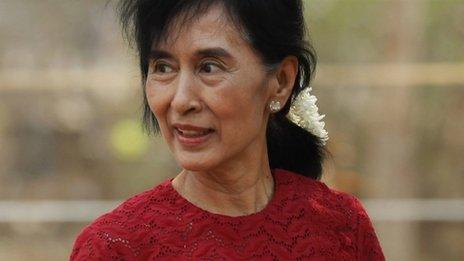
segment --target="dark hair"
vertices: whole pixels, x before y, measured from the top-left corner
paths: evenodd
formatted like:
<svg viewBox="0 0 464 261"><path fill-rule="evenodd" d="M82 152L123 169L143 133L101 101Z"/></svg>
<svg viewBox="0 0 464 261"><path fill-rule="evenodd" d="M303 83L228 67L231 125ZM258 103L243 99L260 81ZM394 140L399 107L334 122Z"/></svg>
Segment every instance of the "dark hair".
<svg viewBox="0 0 464 261"><path fill-rule="evenodd" d="M289 121L286 117L294 97L304 89L308 87L315 70L316 62L316 55L314 49L305 38L306 30L301 0L174 0L121 0L118 6L121 25L130 44L134 45L138 53L143 86L146 80L148 69L148 56L153 43L158 43L167 33L168 27L173 20L181 15L183 24L206 12L214 4L222 4L232 22L242 30L250 44L260 56L265 66L271 68L280 62L288 55L297 57L299 64L299 69L291 97L278 113L271 114L267 128L267 143L270 168L279 168L289 170L314 179L321 179L323 162L327 152L319 138ZM156 118L149 108L145 92L143 98L143 125L148 133L159 133L159 128Z"/></svg>

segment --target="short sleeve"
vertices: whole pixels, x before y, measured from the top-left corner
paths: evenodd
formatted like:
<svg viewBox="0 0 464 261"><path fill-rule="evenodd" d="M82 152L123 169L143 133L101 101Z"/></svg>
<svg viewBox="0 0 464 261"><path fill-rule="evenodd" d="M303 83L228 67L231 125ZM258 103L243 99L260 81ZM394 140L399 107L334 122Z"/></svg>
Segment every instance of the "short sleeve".
<svg viewBox="0 0 464 261"><path fill-rule="evenodd" d="M378 239L376 234L372 223L365 209L360 200L353 196L354 205L356 213L356 228L357 226L356 234L357 256L357 260L376 260L385 260L385 258Z"/></svg>
<svg viewBox="0 0 464 261"><path fill-rule="evenodd" d="M76 239L70 256L70 261L91 260L103 260L104 256L108 256L104 253L106 252L104 243L97 235L92 226L88 226L83 229Z"/></svg>

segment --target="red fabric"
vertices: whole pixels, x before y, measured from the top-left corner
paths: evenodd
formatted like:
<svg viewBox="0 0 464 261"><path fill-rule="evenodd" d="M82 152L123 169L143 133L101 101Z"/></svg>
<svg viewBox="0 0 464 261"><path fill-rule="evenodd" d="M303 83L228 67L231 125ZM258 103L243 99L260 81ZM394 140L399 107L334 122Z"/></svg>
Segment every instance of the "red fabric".
<svg viewBox="0 0 464 261"><path fill-rule="evenodd" d="M199 260L240 260L384 260L382 250L372 224L363 206L357 198L349 194L328 188L324 183L276 168L273 172L276 188L272 201L261 211L247 216L233 217L209 213L191 204L173 189L170 179L147 191L136 195L122 203L114 210L101 216L83 229L75 241L70 260Z"/></svg>

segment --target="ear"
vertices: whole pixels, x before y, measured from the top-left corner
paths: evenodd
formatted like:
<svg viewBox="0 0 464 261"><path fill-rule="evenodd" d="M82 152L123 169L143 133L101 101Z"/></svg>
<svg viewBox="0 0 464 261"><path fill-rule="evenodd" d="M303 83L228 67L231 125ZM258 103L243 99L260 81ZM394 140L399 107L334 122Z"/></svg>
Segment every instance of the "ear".
<svg viewBox="0 0 464 261"><path fill-rule="evenodd" d="M270 100L279 101L283 105L286 103L292 92L298 71L298 59L294 56L286 56L282 61L277 69L274 74L275 80L274 82L277 83L277 88L273 88L270 98Z"/></svg>

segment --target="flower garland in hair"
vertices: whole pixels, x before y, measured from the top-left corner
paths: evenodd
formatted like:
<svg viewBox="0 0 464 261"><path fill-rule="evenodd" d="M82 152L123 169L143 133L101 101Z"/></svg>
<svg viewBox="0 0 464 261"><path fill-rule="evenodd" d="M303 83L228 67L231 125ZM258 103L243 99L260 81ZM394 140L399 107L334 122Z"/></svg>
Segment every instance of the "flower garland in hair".
<svg viewBox="0 0 464 261"><path fill-rule="evenodd" d="M323 145L325 145L328 138L329 140L328 133L324 128L325 124L322 120L326 115L319 115L318 111L318 107L316 105L317 98L309 92L313 89L309 87L303 90L294 100L287 115L287 118L294 123L304 129L313 134L321 139Z"/></svg>

